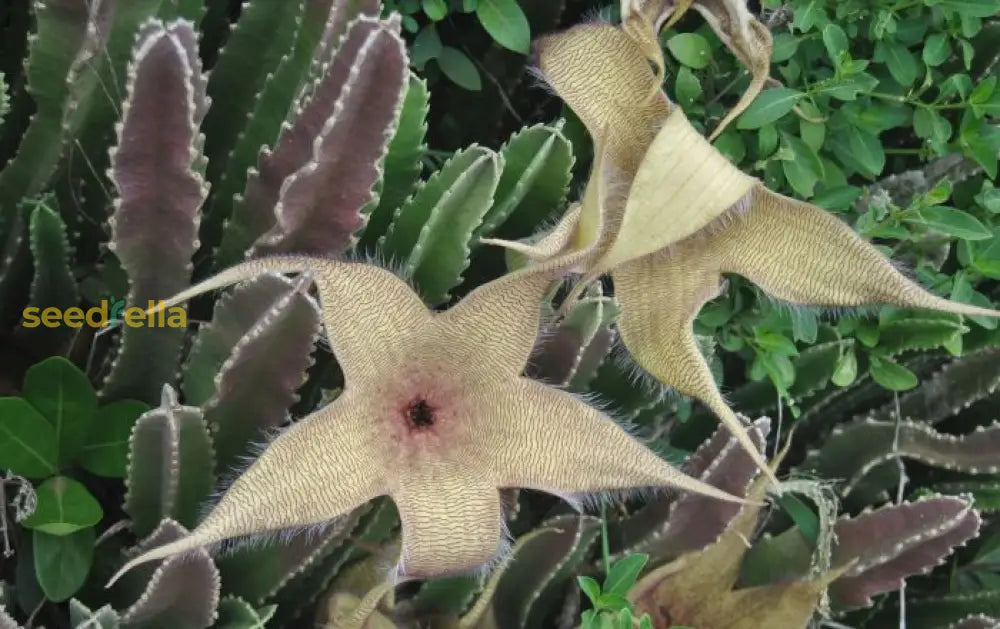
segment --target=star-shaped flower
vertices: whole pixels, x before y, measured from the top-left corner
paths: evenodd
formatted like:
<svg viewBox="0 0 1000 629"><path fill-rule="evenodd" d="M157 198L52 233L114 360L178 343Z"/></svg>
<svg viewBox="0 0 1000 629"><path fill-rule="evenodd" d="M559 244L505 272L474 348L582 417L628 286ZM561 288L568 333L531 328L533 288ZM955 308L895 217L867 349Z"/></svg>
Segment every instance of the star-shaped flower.
<svg viewBox="0 0 1000 629"><path fill-rule="evenodd" d="M563 496L619 488L671 486L727 500L741 500L681 473L634 439L605 414L569 394L521 376L539 330L541 299L549 288L582 254L574 253L484 284L446 312L431 312L409 285L388 271L369 264L296 256L267 258L240 263L162 303L166 308L199 294L270 272L310 272L317 286L330 345L344 372L345 388L336 400L293 425L273 442L233 484L201 524L185 538L153 550L127 563L119 574L136 565L234 537L328 522L377 496L390 495L398 507L402 524L402 550L397 573L410 578L468 571L492 559L501 548L504 536L500 488L527 487ZM550 254L566 246L577 216L573 212L542 245Z"/></svg>
<svg viewBox="0 0 1000 629"><path fill-rule="evenodd" d="M573 246L599 237L599 244L581 266L587 275L570 296L570 304L581 287L610 271L622 311L619 326L622 340L639 365L662 382L704 402L736 436L761 468L770 471L736 416L723 399L693 336L692 322L704 304L719 294L723 273L735 273L748 278L772 296L791 303L846 307L886 304L972 315L1000 316L999 312L937 298L898 272L889 261L842 222L820 208L772 192L760 182L737 169L700 134L662 92L643 46L627 30L605 23L587 23L537 41L536 50L542 75L605 148L605 170L613 172L611 187L628 196L624 203L588 204L592 186L588 184ZM514 248L538 261L546 254L523 244L489 241Z"/></svg>

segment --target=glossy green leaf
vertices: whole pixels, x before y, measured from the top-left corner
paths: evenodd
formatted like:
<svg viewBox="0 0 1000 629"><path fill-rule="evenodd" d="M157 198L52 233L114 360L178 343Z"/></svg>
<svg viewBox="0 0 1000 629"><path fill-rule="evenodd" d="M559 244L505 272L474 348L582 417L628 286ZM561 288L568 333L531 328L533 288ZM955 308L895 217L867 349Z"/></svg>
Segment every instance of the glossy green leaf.
<svg viewBox="0 0 1000 629"><path fill-rule="evenodd" d="M857 357L853 349L849 349L841 355L836 364L831 380L837 387L847 387L854 383L857 377L858 365Z"/></svg>
<svg viewBox="0 0 1000 629"><path fill-rule="evenodd" d="M971 112L967 112L961 127L960 140L964 152L979 163L991 178L997 178L997 157L1000 152L1000 126L988 124L982 120L971 120Z"/></svg>
<svg viewBox="0 0 1000 629"><path fill-rule="evenodd" d="M68 535L57 536L48 534L40 530L35 530L33 534L33 553L35 572L39 584L49 600L59 602L68 599L76 593L83 584L90 570L93 559L95 532L90 526Z"/></svg>
<svg viewBox="0 0 1000 629"><path fill-rule="evenodd" d="M791 33L776 33L773 38L772 63L780 63L788 60L795 54L799 47L800 39Z"/></svg>
<svg viewBox="0 0 1000 629"><path fill-rule="evenodd" d="M649 559L649 555L638 553L626 557L614 563L604 581L602 588L604 594L623 596L632 588Z"/></svg>
<svg viewBox="0 0 1000 629"><path fill-rule="evenodd" d="M884 61L896 82L905 87L909 87L916 80L919 69L918 63L914 54L910 52L906 46L894 41L880 41L876 47L875 56L876 61Z"/></svg>
<svg viewBox="0 0 1000 629"><path fill-rule="evenodd" d="M523 11L515 0L479 0L476 9L476 14L481 24L495 41L506 48L522 54L528 54L531 36L529 23Z"/></svg>
<svg viewBox="0 0 1000 629"><path fill-rule="evenodd" d="M887 358L875 356L870 356L869 373L878 384L887 389L895 391L902 391L914 388L918 383L918 379L914 373L902 365Z"/></svg>
<svg viewBox="0 0 1000 629"><path fill-rule="evenodd" d="M786 87L780 87L764 90L738 119L738 129L756 129L773 122L788 114L804 96L800 91Z"/></svg>
<svg viewBox="0 0 1000 629"><path fill-rule="evenodd" d="M445 18L448 12L448 8L445 0L422 0L422 8L427 17L434 21L439 21Z"/></svg>
<svg viewBox="0 0 1000 629"><path fill-rule="evenodd" d="M905 219L909 222L924 225L955 237L967 240L981 240L993 238L993 232L975 217L964 211L948 207L933 206L921 209L918 215L911 219Z"/></svg>
<svg viewBox="0 0 1000 629"><path fill-rule="evenodd" d="M678 103L685 107L690 107L695 104L702 95L702 86L696 75L692 72L688 66L684 65L679 68L675 82L675 97Z"/></svg>
<svg viewBox="0 0 1000 629"><path fill-rule="evenodd" d="M82 448L97 408L97 396L86 375L72 363L61 357L52 357L31 367L25 377L23 395L48 421L54 429L57 448L57 458L60 465L67 465L73 460Z"/></svg>
<svg viewBox="0 0 1000 629"><path fill-rule="evenodd" d="M480 74L474 63L460 49L444 46L436 59L442 71L451 81L464 88L471 91L478 91L482 88Z"/></svg>
<svg viewBox="0 0 1000 629"><path fill-rule="evenodd" d="M590 601L592 605L596 605L597 601L600 597L601 593L601 586L596 580L588 576L578 576L577 579L578 585Z"/></svg>
<svg viewBox="0 0 1000 629"><path fill-rule="evenodd" d="M24 398L0 398L0 469L5 469L28 478L45 478L57 472L58 445L55 431L46 419L30 404Z"/></svg>
<svg viewBox="0 0 1000 629"><path fill-rule="evenodd" d="M877 136L854 126L847 127L833 132L828 140L828 144L842 163L870 177L879 176L885 167L886 157L881 141Z"/></svg>
<svg viewBox="0 0 1000 629"><path fill-rule="evenodd" d="M939 6L969 17L988 17L996 15L998 8L995 0L924 0L925 4L929 6Z"/></svg>
<svg viewBox="0 0 1000 629"><path fill-rule="evenodd" d="M35 511L22 523L26 528L38 530L48 534L58 536L67 535L95 525L99 522L103 514L100 504L80 482L64 476L56 476L45 481L36 491L37 505Z"/></svg>
<svg viewBox="0 0 1000 629"><path fill-rule="evenodd" d="M917 136L928 140L933 144L937 144L942 145L948 141L952 133L952 128L948 120L932 109L924 107L918 107L914 113L913 121L914 131Z"/></svg>
<svg viewBox="0 0 1000 629"><path fill-rule="evenodd" d="M442 44L435 25L433 23L424 27L416 37L411 47L411 63L418 68L422 68L426 62L439 56L442 50Z"/></svg>
<svg viewBox="0 0 1000 629"><path fill-rule="evenodd" d="M667 47L673 56L684 65L694 69L705 69L711 61L711 48L707 40L697 33L681 33L670 38L667 42Z"/></svg>
<svg viewBox="0 0 1000 629"><path fill-rule="evenodd" d="M948 35L941 33L935 33L925 41L922 53L922 58L925 64L932 67L940 65L946 61L951 53Z"/></svg>
<svg viewBox="0 0 1000 629"><path fill-rule="evenodd" d="M830 23L823 28L822 37L828 56L835 66L839 63L841 56L849 50L849 42L847 36L842 27L834 23Z"/></svg>

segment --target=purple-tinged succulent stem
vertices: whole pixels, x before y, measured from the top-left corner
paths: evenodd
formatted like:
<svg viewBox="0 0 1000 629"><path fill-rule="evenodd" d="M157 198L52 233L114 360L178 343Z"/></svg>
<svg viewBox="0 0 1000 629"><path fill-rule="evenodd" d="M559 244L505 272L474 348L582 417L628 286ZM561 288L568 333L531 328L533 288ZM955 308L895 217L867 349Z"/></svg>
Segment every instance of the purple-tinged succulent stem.
<svg viewBox="0 0 1000 629"><path fill-rule="evenodd" d="M112 175L118 194L111 223L112 237L109 245L130 277L128 306L148 307L148 300L157 300L188 285L192 255L198 246L197 235L199 209L209 190L202 176L201 137L197 129L206 110L205 81L197 56L193 26L187 22L176 22L168 26L158 21L149 21L141 30L129 72L128 93L119 127L117 146L111 151ZM125 324L118 353L102 392L109 399L129 397L155 403L162 383L174 381L185 329L133 326Z"/></svg>

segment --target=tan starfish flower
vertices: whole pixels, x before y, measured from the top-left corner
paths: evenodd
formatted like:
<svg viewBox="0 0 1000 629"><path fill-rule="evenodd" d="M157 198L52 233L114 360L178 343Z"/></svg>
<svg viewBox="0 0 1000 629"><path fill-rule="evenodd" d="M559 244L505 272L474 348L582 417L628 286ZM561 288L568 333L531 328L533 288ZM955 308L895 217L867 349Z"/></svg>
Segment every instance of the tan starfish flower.
<svg viewBox="0 0 1000 629"><path fill-rule="evenodd" d="M540 39L536 47L541 70L551 86L606 147L605 169L615 172L615 186L627 194L625 203L588 204L592 191L588 185L573 247L601 235L594 251L582 265L588 274L570 296L569 303L587 283L610 271L622 310L619 326L622 340L640 366L665 384L704 402L736 436L762 469L769 470L738 419L723 399L693 337L692 322L705 302L719 294L723 273L735 273L746 277L775 297L792 303L847 307L887 304L973 315L1000 316L1000 312L952 302L934 296L898 272L887 259L839 220L817 207L776 194L735 167L694 129L680 108L673 105L662 91L642 47L626 30L609 24L589 23ZM521 244L489 241L514 248L539 261L546 253Z"/></svg>
<svg viewBox="0 0 1000 629"><path fill-rule="evenodd" d="M276 439L234 483L200 525L183 539L153 550L125 564L119 575L135 565L235 537L327 522L380 494L392 496L402 521L402 547L397 573L408 578L469 571L496 556L503 542L500 488L527 487L563 496L619 488L671 486L727 500L741 500L682 474L634 439L605 414L565 392L521 376L539 330L541 298L566 267L590 252L586 249L501 278L477 288L454 307L438 314L429 310L409 285L388 271L373 265L299 256L265 258L236 265L162 303L168 308L191 297L269 272L310 272L317 286L330 347L341 365L346 383L340 398L298 422ZM565 247L580 214L573 211L541 246L549 255Z"/></svg>

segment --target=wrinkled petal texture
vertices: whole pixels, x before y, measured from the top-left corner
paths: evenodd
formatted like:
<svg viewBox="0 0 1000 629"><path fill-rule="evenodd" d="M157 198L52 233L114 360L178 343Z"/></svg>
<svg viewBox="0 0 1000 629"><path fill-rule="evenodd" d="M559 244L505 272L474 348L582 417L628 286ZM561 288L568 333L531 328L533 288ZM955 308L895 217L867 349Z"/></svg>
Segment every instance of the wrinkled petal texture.
<svg viewBox="0 0 1000 629"><path fill-rule="evenodd" d="M631 436L608 416L567 393L527 379L520 379L512 386L498 389L490 395L494 402L477 427L484 456L490 460L499 486L532 488L562 496L620 488L670 486L727 500L734 500L733 496L687 476L661 459Z"/></svg>

